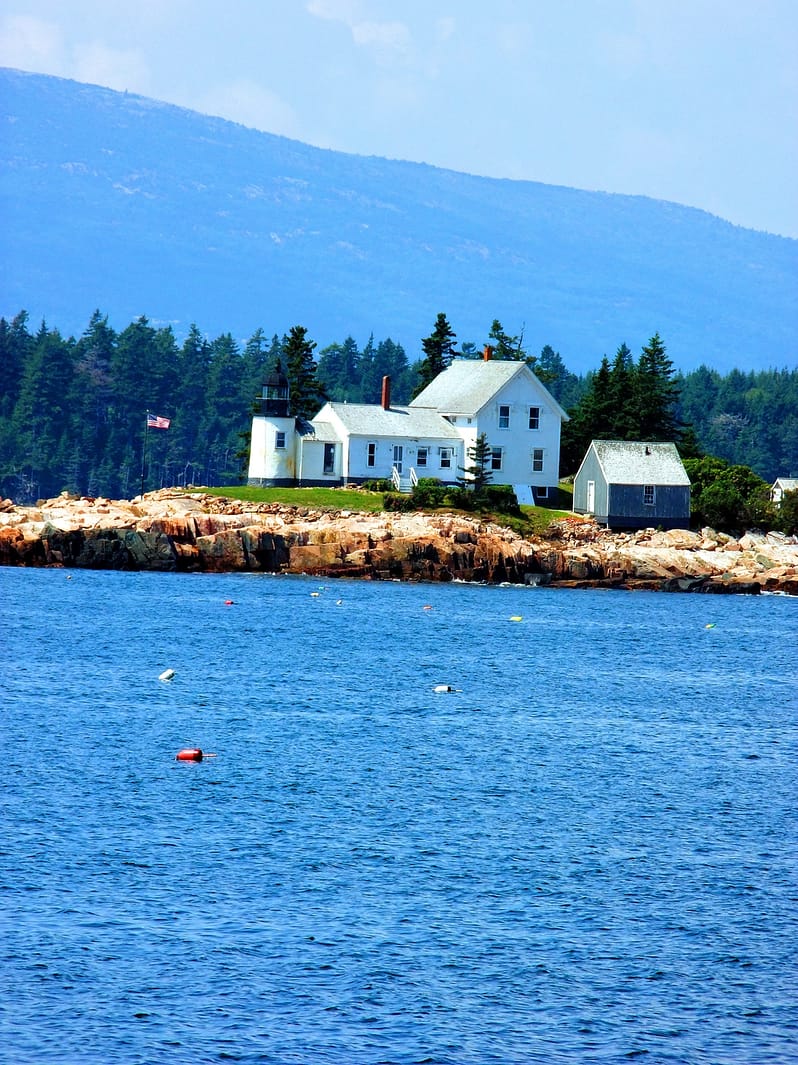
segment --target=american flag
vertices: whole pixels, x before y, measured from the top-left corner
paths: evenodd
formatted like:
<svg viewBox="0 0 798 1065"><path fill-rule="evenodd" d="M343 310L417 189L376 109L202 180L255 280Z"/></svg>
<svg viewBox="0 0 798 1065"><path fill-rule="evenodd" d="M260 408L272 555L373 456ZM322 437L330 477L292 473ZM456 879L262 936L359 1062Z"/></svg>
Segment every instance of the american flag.
<svg viewBox="0 0 798 1065"><path fill-rule="evenodd" d="M169 429L171 420L168 418L151 414L147 414L147 428L165 429Z"/></svg>

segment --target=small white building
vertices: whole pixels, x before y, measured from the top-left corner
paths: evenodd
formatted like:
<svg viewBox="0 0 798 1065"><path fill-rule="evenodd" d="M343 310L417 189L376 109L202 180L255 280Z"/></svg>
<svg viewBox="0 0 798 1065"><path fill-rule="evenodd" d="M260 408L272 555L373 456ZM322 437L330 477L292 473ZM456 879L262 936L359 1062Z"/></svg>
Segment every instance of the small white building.
<svg viewBox="0 0 798 1065"><path fill-rule="evenodd" d="M546 498L558 483L561 424L568 417L525 362L493 361L487 357L482 360L456 360L436 378L406 407L391 404L389 378L384 378L381 404L371 405L327 402L309 423L288 416L288 382L279 368L267 381L252 426L248 484L266 486L336 486L392 477L396 486L409 490L418 478L430 477L453 485L469 463L468 452L483 432L491 449L490 468L493 484L512 484L521 503Z"/></svg>
<svg viewBox="0 0 798 1065"><path fill-rule="evenodd" d="M784 477L779 477L771 487L770 496L772 502L780 505L785 493L790 492L798 491L798 478Z"/></svg>

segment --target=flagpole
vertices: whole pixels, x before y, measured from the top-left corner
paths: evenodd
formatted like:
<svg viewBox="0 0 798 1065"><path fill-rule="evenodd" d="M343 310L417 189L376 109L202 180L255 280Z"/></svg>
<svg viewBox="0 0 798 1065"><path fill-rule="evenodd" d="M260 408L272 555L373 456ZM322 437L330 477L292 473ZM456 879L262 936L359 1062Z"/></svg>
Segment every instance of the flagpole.
<svg viewBox="0 0 798 1065"><path fill-rule="evenodd" d="M147 443L148 439L149 417L149 409L145 413L145 432L143 441L142 456L141 479L141 497L143 501L145 480L146 458Z"/></svg>

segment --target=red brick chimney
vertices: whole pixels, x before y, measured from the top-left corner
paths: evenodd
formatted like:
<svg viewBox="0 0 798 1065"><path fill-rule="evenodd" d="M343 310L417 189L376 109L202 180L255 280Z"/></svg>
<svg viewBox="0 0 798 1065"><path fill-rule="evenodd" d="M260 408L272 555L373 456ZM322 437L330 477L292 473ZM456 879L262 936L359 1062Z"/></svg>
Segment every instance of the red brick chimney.
<svg viewBox="0 0 798 1065"><path fill-rule="evenodd" d="M391 381L390 376L385 375L382 379L382 387L381 402L382 408L386 411L390 409L391 399Z"/></svg>
<svg viewBox="0 0 798 1065"><path fill-rule="evenodd" d="M493 349L490 345L485 345L483 352L483 360L487 362L492 359Z"/></svg>

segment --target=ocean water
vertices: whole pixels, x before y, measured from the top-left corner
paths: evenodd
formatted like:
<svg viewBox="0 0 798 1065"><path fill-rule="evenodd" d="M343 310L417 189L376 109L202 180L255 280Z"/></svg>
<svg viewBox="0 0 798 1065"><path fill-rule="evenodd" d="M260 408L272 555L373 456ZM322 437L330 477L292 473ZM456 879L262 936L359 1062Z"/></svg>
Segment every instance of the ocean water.
<svg viewBox="0 0 798 1065"><path fill-rule="evenodd" d="M258 575L168 575L0 569L2 832L0 839L0 1061L40 1063L474 1063L786 1063L798 1060L797 716L798 599L341 582ZM174 760L186 745L214 755L197 764Z"/></svg>

